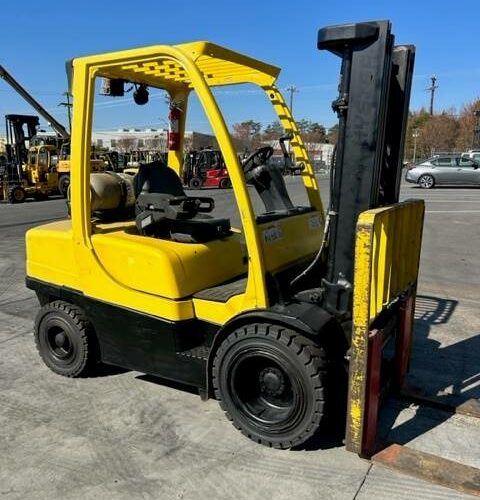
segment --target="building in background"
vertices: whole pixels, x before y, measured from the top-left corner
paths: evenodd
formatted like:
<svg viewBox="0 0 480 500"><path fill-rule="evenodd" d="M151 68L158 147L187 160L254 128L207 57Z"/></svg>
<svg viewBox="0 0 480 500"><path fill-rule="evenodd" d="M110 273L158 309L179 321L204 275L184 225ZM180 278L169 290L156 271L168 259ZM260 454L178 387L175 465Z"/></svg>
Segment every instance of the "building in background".
<svg viewBox="0 0 480 500"><path fill-rule="evenodd" d="M122 129L99 131L94 131L92 135L92 142L95 147L118 151L123 153L138 150L167 152L168 131L163 128L120 128ZM214 136L192 131L185 131L185 150L198 149L209 147L218 148L217 142Z"/></svg>

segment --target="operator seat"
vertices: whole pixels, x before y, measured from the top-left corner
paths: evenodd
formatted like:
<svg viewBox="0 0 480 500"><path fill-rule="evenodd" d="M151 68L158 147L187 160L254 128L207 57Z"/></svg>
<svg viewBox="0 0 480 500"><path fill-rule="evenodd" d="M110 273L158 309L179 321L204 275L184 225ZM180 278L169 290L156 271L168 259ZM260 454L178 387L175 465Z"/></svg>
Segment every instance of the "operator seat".
<svg viewBox="0 0 480 500"><path fill-rule="evenodd" d="M212 211L214 207L214 199L205 197L192 197L186 196L182 183L177 173L160 160L140 165L135 181L136 209L136 224L139 234L188 243L203 243L215 239L223 238L232 234L229 218L215 218L205 214Z"/></svg>

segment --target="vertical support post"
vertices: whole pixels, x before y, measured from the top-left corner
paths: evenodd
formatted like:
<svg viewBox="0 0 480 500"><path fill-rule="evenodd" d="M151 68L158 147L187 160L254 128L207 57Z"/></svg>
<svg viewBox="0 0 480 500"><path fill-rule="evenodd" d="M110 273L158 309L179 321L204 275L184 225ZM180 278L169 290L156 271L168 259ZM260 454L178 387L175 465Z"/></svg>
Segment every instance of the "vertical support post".
<svg viewBox="0 0 480 500"><path fill-rule="evenodd" d="M365 414L361 455L369 457L375 453L376 449L376 443L380 396L381 388L381 374L382 358L383 336L382 330L374 330L369 333L368 350L366 396Z"/></svg>
<svg viewBox="0 0 480 500"><path fill-rule="evenodd" d="M367 384L367 368L370 355L369 350L370 310L370 301L373 234L372 228L373 220L358 223L357 228L355 255L355 276L352 342L349 372L349 386L346 431L346 449L358 454L362 454L363 436L365 415Z"/></svg>
<svg viewBox="0 0 480 500"><path fill-rule="evenodd" d="M400 322L399 329L396 340L395 363L394 370L394 388L399 391L402 389L409 368L409 364L412 345L414 313L414 300L415 294L412 289L409 294L403 299L400 306Z"/></svg>

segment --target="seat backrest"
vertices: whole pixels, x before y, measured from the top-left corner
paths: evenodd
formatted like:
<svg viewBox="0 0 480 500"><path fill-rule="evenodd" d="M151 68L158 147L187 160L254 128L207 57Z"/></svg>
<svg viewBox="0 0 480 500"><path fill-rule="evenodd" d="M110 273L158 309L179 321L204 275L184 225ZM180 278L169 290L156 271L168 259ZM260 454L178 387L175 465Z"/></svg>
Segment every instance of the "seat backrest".
<svg viewBox="0 0 480 500"><path fill-rule="evenodd" d="M168 167L162 160L157 160L153 162L145 164L140 164L135 180L135 196L138 197L142 193L158 193L169 194L173 196L185 196L185 194L181 180L174 170Z"/></svg>

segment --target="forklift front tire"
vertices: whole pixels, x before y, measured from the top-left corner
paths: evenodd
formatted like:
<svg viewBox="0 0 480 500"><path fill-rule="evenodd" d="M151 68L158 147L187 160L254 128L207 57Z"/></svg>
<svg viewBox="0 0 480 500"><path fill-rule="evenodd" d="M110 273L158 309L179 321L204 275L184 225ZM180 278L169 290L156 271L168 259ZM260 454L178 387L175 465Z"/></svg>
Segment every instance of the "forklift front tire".
<svg viewBox="0 0 480 500"><path fill-rule="evenodd" d="M270 324L256 324L243 327L233 332L222 342L215 355L212 368L212 383L216 397L227 416L240 431L255 442L275 448L290 448L304 443L316 432L324 416L324 382L326 378L327 362L325 351L310 340L294 331Z"/></svg>
<svg viewBox="0 0 480 500"><path fill-rule="evenodd" d="M37 314L35 322L35 342L40 355L47 366L56 373L68 377L78 377L88 375L94 367L97 361L96 339L91 325L84 313L79 307L63 301L54 301L43 306Z"/></svg>
<svg viewBox="0 0 480 500"><path fill-rule="evenodd" d="M16 185L18 186L13 186L9 188L8 193L8 201L13 204L16 203L22 203L25 201L26 197L26 193L24 189L20 186Z"/></svg>

